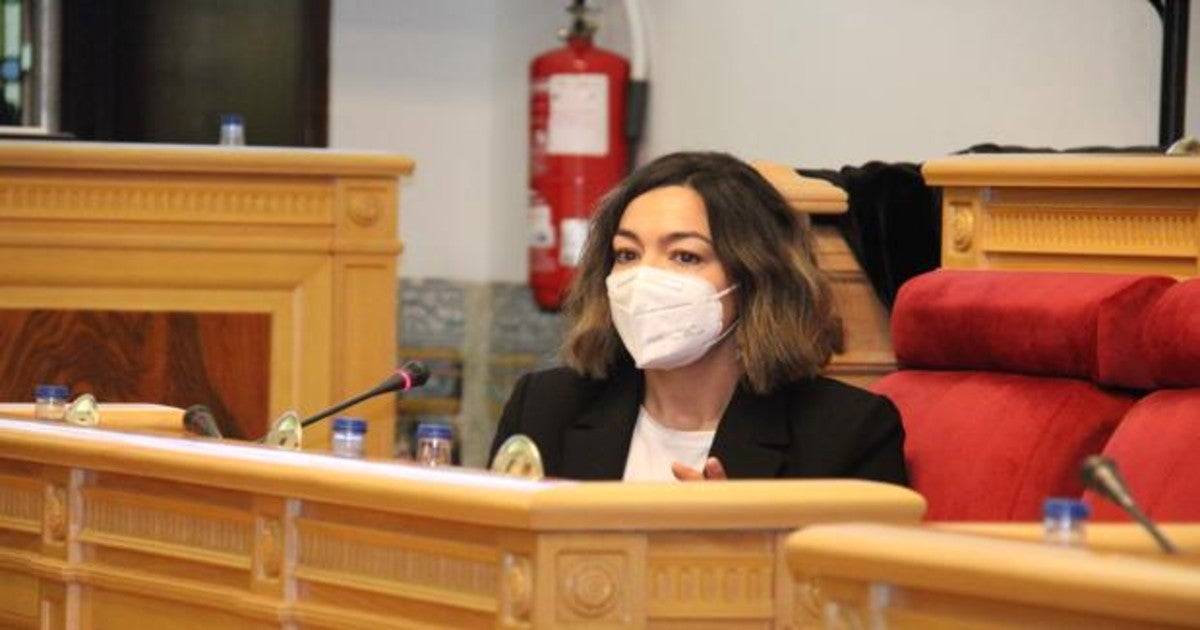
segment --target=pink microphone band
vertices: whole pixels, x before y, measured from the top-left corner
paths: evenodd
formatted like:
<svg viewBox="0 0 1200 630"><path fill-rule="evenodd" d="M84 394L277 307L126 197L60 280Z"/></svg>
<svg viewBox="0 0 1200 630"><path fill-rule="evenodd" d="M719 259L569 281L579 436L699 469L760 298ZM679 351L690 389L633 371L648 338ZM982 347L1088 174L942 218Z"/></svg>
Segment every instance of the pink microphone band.
<svg viewBox="0 0 1200 630"><path fill-rule="evenodd" d="M406 391L412 388L412 377L407 371L403 370L397 370L396 373L404 378L404 385L401 389L401 391Z"/></svg>

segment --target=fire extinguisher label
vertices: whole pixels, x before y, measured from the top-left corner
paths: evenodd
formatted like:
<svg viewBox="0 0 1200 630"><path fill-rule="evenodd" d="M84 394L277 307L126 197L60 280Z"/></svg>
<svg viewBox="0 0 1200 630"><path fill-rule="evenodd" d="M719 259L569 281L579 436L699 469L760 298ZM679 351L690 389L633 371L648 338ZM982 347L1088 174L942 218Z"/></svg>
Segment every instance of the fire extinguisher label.
<svg viewBox="0 0 1200 630"><path fill-rule="evenodd" d="M588 220L583 218L564 218L561 223L561 245L559 253L560 265L574 267L578 265L582 255L588 232Z"/></svg>
<svg viewBox="0 0 1200 630"><path fill-rule="evenodd" d="M609 123L608 119L609 99L609 83L605 75L597 73L581 74L556 74L549 77L549 115L547 153L553 155L570 155L603 156L609 154Z"/></svg>
<svg viewBox="0 0 1200 630"><path fill-rule="evenodd" d="M550 206L541 201L536 195L531 195L532 199L528 212L529 238L529 246L533 248L549 248L555 245L555 232L551 220L551 210Z"/></svg>

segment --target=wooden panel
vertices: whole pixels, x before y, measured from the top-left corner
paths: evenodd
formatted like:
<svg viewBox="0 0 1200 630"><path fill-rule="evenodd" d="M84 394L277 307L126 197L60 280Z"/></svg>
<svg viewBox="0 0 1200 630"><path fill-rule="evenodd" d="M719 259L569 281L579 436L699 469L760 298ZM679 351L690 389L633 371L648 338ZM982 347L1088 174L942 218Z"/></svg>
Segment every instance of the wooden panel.
<svg viewBox="0 0 1200 630"><path fill-rule="evenodd" d="M210 630L214 628L279 628L278 623L271 623L266 619L248 619L245 615L221 609L190 605L182 602L155 598L143 594L108 590L100 588L89 588L85 594L90 606L89 627L93 630L127 630L131 628L168 628L180 630Z"/></svg>
<svg viewBox="0 0 1200 630"><path fill-rule="evenodd" d="M33 628L38 627L39 613L39 581L35 576L15 570L0 568L0 626Z"/></svg>
<svg viewBox="0 0 1200 630"><path fill-rule="evenodd" d="M16 381L0 378L13 401L29 400L28 379L67 378L78 387L95 387L100 400L138 400L186 407L200 402L213 408L228 435L258 437L270 421L289 408L304 417L376 384L395 367L398 177L412 170L412 161L394 155L299 149L11 142L0 146L0 309L24 313L78 311L78 321L48 323L56 350L69 357L84 357L93 363L74 367L64 358ZM391 456L396 415L385 399L353 410L371 421L368 453ZM305 447L325 449L329 427L317 426L305 434ZM0 334L16 339L26 319L0 319ZM95 321L87 312L120 311Z"/></svg>
<svg viewBox="0 0 1200 630"><path fill-rule="evenodd" d="M930 160L921 169L928 185L944 186L942 261L944 267L1163 274L1184 277L1200 274L1200 161L1185 156L1029 155L961 156Z"/></svg>
<svg viewBox="0 0 1200 630"><path fill-rule="evenodd" d="M0 577L16 578L0 584L2 621L48 625L52 618L70 619L69 627L324 627L410 628L415 627L784 627L794 616L793 593L781 552L785 533L814 522L856 520L916 523L925 502L911 490L885 484L848 480L743 481L700 484L533 482L466 470L344 459L314 453L279 451L231 442L161 437L0 418L0 529L0 555Z"/></svg>
<svg viewBox="0 0 1200 630"><path fill-rule="evenodd" d="M819 265L829 276L836 305L843 324L844 347L832 357L824 373L833 378L865 388L897 368L890 338L890 316L841 234L832 226L813 226L814 244ZM799 214L802 221L811 222L810 215L846 213L848 197L845 191L824 180L800 176L794 168L764 160L750 162L758 172L779 191L791 208Z"/></svg>
<svg viewBox="0 0 1200 630"><path fill-rule="evenodd" d="M200 402L210 406L224 435L237 438L257 437L265 434L268 416L270 340L270 318L268 314L28 310L0 309L0 400L30 400L36 383L56 383L70 386L72 397L87 392L103 402L154 401L183 408Z"/></svg>
<svg viewBox="0 0 1200 630"><path fill-rule="evenodd" d="M844 348L833 356L826 370L828 376L862 387L868 387L875 381L897 368L890 337L890 316L845 241L836 228L828 226L815 226L814 231L819 265L829 276L836 305L843 322Z"/></svg>
<svg viewBox="0 0 1200 630"><path fill-rule="evenodd" d="M790 568L799 583L807 585L815 609L832 627L947 628L1098 628L1199 627L1200 618L1200 525L1169 525L1164 528L1186 552L1184 557L1166 557L1157 551L1152 540L1132 524L1089 524L1089 549L1057 547L1029 539L1038 527L1031 525L972 525L935 529L869 524L815 525L791 535L787 543ZM1131 544L1137 535L1141 545ZM990 536L960 533L970 531Z"/></svg>

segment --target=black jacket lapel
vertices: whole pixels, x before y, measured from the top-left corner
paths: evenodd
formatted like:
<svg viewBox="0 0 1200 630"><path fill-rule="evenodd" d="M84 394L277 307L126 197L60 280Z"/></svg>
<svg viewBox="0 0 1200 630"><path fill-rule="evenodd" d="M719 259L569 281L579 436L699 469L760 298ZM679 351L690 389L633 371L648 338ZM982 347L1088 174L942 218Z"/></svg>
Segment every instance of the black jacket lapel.
<svg viewBox="0 0 1200 630"><path fill-rule="evenodd" d="M614 376L592 405L564 429L562 447L563 477L587 480L620 480L623 475L632 435L643 394L643 382L640 372L630 370Z"/></svg>
<svg viewBox="0 0 1200 630"><path fill-rule="evenodd" d="M718 427L710 454L720 460L729 478L776 478L782 473L786 459L786 452L791 440L789 425L789 397L785 390L764 396L755 394L739 385Z"/></svg>

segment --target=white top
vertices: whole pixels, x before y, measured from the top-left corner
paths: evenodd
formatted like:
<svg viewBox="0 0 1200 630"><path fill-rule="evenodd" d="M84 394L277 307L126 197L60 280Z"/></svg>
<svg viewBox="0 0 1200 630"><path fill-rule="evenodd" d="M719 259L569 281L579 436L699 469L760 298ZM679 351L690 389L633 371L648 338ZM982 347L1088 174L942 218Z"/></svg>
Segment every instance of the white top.
<svg viewBox="0 0 1200 630"><path fill-rule="evenodd" d="M701 431L683 431L669 428L660 424L650 416L643 405L637 418L623 475L624 481L675 481L671 468L672 463L677 461L696 470L702 470L715 436L715 430Z"/></svg>

